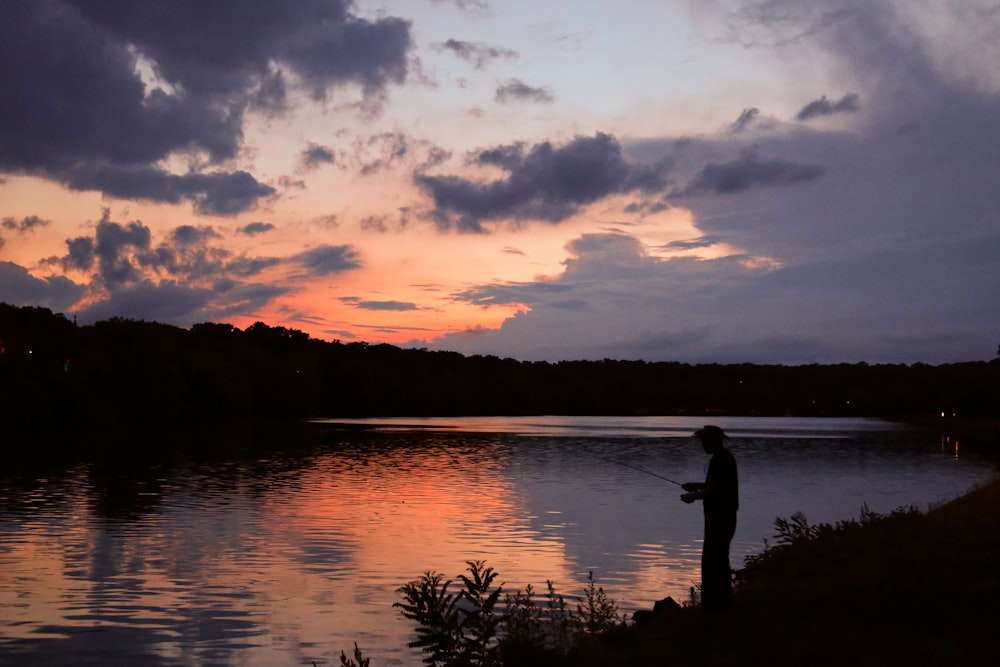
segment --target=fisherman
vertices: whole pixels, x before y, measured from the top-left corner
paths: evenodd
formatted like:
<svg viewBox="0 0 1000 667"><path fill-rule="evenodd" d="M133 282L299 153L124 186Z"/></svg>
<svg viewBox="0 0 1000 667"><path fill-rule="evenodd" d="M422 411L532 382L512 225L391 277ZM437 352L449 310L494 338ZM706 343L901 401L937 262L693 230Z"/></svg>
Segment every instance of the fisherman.
<svg viewBox="0 0 1000 667"><path fill-rule="evenodd" d="M704 451L711 456L705 481L686 483L681 486L687 492L681 495L681 500L689 504L699 499L703 502L704 518L704 537L702 559L702 581L701 594L703 608L714 611L730 608L732 603L731 574L729 559L730 544L735 531L738 506L738 476L736 462L731 452L725 447L724 442L728 437L719 426L707 425L693 434L701 441Z"/></svg>

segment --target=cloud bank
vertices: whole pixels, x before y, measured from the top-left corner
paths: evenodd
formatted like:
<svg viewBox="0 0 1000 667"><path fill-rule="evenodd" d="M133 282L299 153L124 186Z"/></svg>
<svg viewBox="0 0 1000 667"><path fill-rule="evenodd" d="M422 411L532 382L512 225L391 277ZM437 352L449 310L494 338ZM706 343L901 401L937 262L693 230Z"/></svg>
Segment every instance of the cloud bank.
<svg viewBox="0 0 1000 667"><path fill-rule="evenodd" d="M171 203L190 202L199 214L229 216L250 209L277 192L273 186L257 181L250 171L230 167L242 147L246 114L253 109L278 113L286 107L288 89L299 86L320 100L341 86L358 86L368 98L382 96L389 85L405 81L412 41L408 22L388 16L368 21L352 14L352 2L306 0L193 3L138 3L125 0L14 0L0 4L0 88L11 103L0 106L0 170L40 176L77 190L95 190L114 197ZM163 167L164 159L190 155L188 171L174 172Z"/></svg>
<svg viewBox="0 0 1000 667"><path fill-rule="evenodd" d="M831 60L857 93L807 98L792 118L765 117L766 111L749 105L737 121L717 134L592 142L617 159L576 163L608 165L582 195L569 196L539 187L545 178L518 178L526 152L495 153L495 162L511 176L484 186L451 179L424 183L438 207L462 220L484 221L500 213L558 221L596 196L625 191L634 163L661 165L654 186L636 190L636 215L679 205L692 211L701 237L669 244L671 251L706 250L723 242L744 252L718 257L665 257L629 233L584 237L568 244L564 272L532 282L482 284L456 293L454 298L484 307L518 303L522 311L494 332L477 329L450 334L434 346L490 355L505 349L525 359L621 358L676 359L691 361L804 363L870 360L935 363L993 357L1000 325L994 303L1000 302L1000 147L1000 89L973 78L956 76L935 59L934 39L916 29L901 4L858 3L843 11L838 3L792 3L740 4L744 11L725 13L731 26L741 22L756 39L751 49L811 49ZM850 125L819 126L825 119L850 121Z"/></svg>
<svg viewBox="0 0 1000 667"><path fill-rule="evenodd" d="M591 137L578 137L563 145L544 142L529 147L522 144L505 145L483 150L472 156L470 162L478 166L496 167L504 173L504 177L485 183L457 176L440 176L417 173L415 182L433 198L435 220L441 228L456 228L463 231L482 232L484 222L500 220L538 220L555 223L565 220L587 204L609 195L634 190L653 190L663 186L662 167L629 163L624 158L620 143L609 134L599 133Z"/></svg>
<svg viewBox="0 0 1000 667"><path fill-rule="evenodd" d="M66 239L66 254L44 260L49 267L58 267L66 274L36 279L26 269L10 262L0 262L0 301L18 304L29 303L62 311L83 298L91 303L75 311L81 325L117 315L187 326L202 321L216 321L239 315L251 316L280 297L294 293L301 282L341 274L361 268L358 250L350 245L321 245L285 257L239 255L226 248L226 233L211 226L179 225L157 243L151 229L140 221L116 222L107 210L89 234ZM250 223L236 233L266 233L270 229L267 223ZM279 284L263 278L267 273L286 276Z"/></svg>

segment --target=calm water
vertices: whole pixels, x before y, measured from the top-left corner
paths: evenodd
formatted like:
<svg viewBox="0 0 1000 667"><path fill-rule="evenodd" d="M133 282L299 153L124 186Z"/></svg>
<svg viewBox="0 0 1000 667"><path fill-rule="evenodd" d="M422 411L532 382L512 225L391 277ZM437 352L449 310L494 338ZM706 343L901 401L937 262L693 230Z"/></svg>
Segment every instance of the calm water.
<svg viewBox="0 0 1000 667"><path fill-rule="evenodd" d="M702 480L708 459L689 435L703 421L683 418L543 418L366 420L335 429L307 446L273 437L272 446L225 457L181 456L124 466L82 461L44 473L0 474L0 665L328 665L339 665L339 654L357 642L374 665L419 665L419 653L405 647L413 628L392 608L398 587L429 569L456 578L469 559L486 559L511 592L528 584L543 590L549 578L567 598L581 594L589 571L625 613L648 606L667 594L681 600L699 577L701 508L680 503L676 485L604 459L612 459L679 481ZM741 476L741 509L732 562L761 551L776 518L803 511L812 523L857 518L863 503L876 512L912 505L925 509L992 477L994 471L950 442L880 421L717 418L730 433Z"/></svg>

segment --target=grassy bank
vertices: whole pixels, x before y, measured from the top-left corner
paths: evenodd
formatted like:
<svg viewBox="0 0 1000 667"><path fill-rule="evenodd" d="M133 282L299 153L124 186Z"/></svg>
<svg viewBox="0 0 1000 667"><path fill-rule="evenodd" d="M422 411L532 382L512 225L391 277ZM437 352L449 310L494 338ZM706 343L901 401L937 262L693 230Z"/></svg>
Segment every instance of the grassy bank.
<svg viewBox="0 0 1000 667"><path fill-rule="evenodd" d="M737 593L735 608L721 615L709 616L697 608L680 609L570 657L573 665L708 665L753 664L786 665L949 665L980 664L1000 654L1000 506L1000 478L949 503L925 513L905 513L861 523L777 551Z"/></svg>

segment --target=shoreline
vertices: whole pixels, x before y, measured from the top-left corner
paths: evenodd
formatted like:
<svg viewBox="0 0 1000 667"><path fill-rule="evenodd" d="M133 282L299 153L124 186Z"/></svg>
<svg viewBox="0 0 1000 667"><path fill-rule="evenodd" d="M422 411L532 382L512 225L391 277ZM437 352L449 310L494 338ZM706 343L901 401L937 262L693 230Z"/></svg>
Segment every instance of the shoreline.
<svg viewBox="0 0 1000 667"><path fill-rule="evenodd" d="M798 665L910 665L979 664L1000 654L1000 636L995 630L1000 617L1000 472L989 481L944 504L926 511L889 516L868 525L856 525L783 550L763 573L737 590L732 611L711 615L696 607L680 609L624 631L620 636L588 646L586 652L571 655L564 665L644 665L679 664L689 661L709 666L739 664Z"/></svg>

